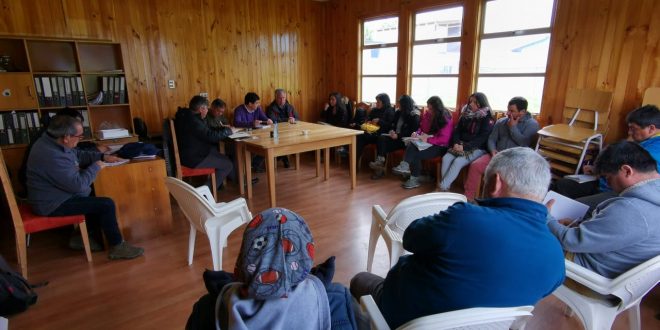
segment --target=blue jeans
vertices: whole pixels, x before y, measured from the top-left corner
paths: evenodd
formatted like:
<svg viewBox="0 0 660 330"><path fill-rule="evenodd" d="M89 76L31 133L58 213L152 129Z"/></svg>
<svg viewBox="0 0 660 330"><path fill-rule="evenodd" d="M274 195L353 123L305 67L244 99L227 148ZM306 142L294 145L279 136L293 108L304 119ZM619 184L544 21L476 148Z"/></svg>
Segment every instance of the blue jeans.
<svg viewBox="0 0 660 330"><path fill-rule="evenodd" d="M82 197L76 196L67 200L48 216L64 216L84 214L89 231L92 232L96 230L100 227L103 231L110 246L115 246L123 241L122 236L117 224L115 203L111 198L105 197Z"/></svg>

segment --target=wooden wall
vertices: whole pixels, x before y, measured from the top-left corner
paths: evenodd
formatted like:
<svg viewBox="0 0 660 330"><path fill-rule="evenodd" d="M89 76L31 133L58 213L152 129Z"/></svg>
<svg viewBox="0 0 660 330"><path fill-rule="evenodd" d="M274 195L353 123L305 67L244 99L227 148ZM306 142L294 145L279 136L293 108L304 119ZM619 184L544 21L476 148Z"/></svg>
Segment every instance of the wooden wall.
<svg viewBox="0 0 660 330"><path fill-rule="evenodd" d="M544 125L561 121L561 113L566 90L571 87L590 88L612 91L614 96L607 140L612 141L626 136L625 114L641 104L644 89L651 86L660 86L660 0L557 0L551 48L541 113L541 118ZM465 99L472 91L474 84L472 73L476 65L475 45L481 0L450 1L446 0L374 0L370 1L332 0L326 12L329 32L335 46L328 48L324 54L328 65L326 86L341 91L354 98L358 93L358 58L359 30L357 26L360 19L374 16L394 14L400 15L401 26L408 24L411 13L422 8L457 3L464 3L464 37L462 46L461 75L459 82L459 100ZM400 54L399 61L397 91L398 96L408 91L408 83L403 73L409 59ZM400 37L401 47L407 47L410 38L401 32Z"/></svg>
<svg viewBox="0 0 660 330"><path fill-rule="evenodd" d="M318 108L327 98L327 90L323 82L325 58L321 55L325 45L323 36L323 3L307 0L274 1L262 0L234 0L226 1L204 0L181 1L175 0L113 0L99 1L77 0L0 0L0 35L43 36L47 37L104 39L121 42L133 114L144 118L151 132L161 132L162 118L174 115L177 106L186 105L192 96L201 92L208 92L210 98L221 97L232 107L242 103L245 92L256 91L266 105L272 101L274 89L280 87L290 91L289 99L302 115L303 119L316 120ZM167 82L170 78L176 81L176 89L167 89Z"/></svg>

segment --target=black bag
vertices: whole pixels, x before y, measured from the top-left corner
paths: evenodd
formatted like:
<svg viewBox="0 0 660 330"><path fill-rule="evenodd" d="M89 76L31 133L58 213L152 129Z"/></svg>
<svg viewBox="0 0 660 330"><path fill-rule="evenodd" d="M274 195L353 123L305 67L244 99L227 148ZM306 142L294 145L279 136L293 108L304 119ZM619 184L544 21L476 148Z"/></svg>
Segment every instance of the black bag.
<svg viewBox="0 0 660 330"><path fill-rule="evenodd" d="M0 256L0 316L5 317L25 311L31 305L35 304L37 300L37 295L32 289L31 285L18 273L11 269L2 256Z"/></svg>

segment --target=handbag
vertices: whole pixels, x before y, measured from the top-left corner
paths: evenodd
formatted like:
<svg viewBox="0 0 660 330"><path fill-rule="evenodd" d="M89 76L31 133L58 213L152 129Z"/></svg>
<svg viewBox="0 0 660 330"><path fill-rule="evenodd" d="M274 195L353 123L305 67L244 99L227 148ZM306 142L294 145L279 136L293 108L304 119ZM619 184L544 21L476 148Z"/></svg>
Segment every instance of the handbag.
<svg viewBox="0 0 660 330"><path fill-rule="evenodd" d="M36 303L37 299L37 294L33 291L32 287L23 276L11 269L2 256L0 256L0 316L5 317L25 311L30 306Z"/></svg>

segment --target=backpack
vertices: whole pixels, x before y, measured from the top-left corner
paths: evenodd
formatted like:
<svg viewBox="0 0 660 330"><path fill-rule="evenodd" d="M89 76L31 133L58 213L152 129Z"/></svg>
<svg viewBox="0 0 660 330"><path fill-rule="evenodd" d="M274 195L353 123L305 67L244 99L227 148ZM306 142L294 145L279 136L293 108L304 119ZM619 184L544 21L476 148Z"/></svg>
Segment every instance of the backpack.
<svg viewBox="0 0 660 330"><path fill-rule="evenodd" d="M11 269L2 256L0 254L0 316L5 317L25 311L31 305L35 304L37 300L37 294L32 290L32 286L18 273Z"/></svg>

